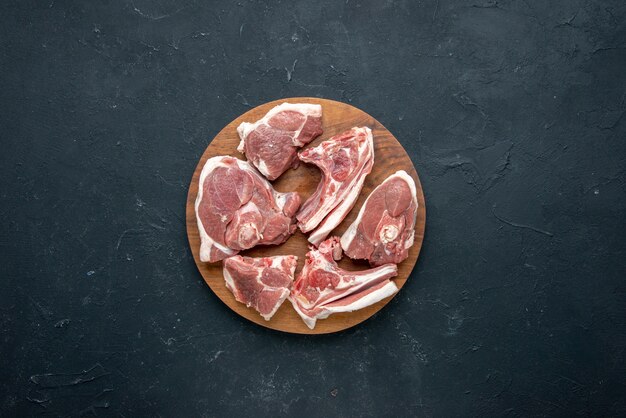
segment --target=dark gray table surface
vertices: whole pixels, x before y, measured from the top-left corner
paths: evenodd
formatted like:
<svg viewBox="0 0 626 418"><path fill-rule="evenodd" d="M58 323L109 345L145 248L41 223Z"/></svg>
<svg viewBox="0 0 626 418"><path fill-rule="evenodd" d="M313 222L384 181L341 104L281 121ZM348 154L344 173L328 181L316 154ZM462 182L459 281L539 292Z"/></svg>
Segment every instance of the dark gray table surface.
<svg viewBox="0 0 626 418"><path fill-rule="evenodd" d="M4 1L0 6L0 276L0 416L331 416L354 417L445 416L625 416L626 276L626 4L622 1L448 1L221 1L44 1ZM357 327L335 335L306 337L270 331L239 318L215 297L199 275L188 248L184 220L188 183L202 151L220 129L247 109L270 100L295 96L316 96L348 102L370 113L392 131L409 153L420 175L427 202L426 236L418 264L402 292L380 313Z"/></svg>

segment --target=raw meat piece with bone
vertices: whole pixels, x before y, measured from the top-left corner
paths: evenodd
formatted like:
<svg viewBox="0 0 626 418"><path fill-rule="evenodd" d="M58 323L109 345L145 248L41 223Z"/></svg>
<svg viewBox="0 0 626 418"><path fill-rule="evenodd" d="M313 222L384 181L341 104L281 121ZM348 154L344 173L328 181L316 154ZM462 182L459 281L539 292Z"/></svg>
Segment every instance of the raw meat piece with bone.
<svg viewBox="0 0 626 418"><path fill-rule="evenodd" d="M274 190L270 183L257 172L248 162L227 156L218 156L207 160L200 175L195 208L198 228L201 241L200 260L204 262L215 262L234 255L240 251L259 245L275 245L286 241L295 230L295 214L300 204L300 196L295 192L281 193Z"/></svg>
<svg viewBox="0 0 626 418"><path fill-rule="evenodd" d="M321 121L322 109L320 105L314 104L299 104L283 103L272 109L261 119L254 123L245 122L239 125L237 131L241 140L237 149L246 155L247 159L269 180L274 180L291 167L297 167L298 163L297 154L297 149L307 144L322 133Z"/></svg>
<svg viewBox="0 0 626 418"><path fill-rule="evenodd" d="M334 313L351 312L374 304L396 293L398 289L395 283L389 279L397 275L397 266L393 264L388 264L372 269L361 271L348 271L340 268L335 261L341 258L341 249L338 237L332 237L320 244L318 249L311 248L307 255L307 259L303 268L292 288L289 298L294 308L309 328L314 329L317 319L323 319Z"/></svg>
<svg viewBox="0 0 626 418"><path fill-rule="evenodd" d="M289 294L293 280L298 258L292 255L260 258L243 257L238 255L225 259L223 273L226 286L233 294L237 300L258 311L265 320L270 320Z"/></svg>
<svg viewBox="0 0 626 418"><path fill-rule="evenodd" d="M326 238L331 231L342 221L355 204L363 185L365 178L371 171L374 161L374 149L372 131L366 127L355 127L321 143L315 147L304 150L299 155L300 160L318 166L322 174L322 178L316 190L302 206L297 215L298 225L302 232L308 232L314 230L309 237L309 242L317 245Z"/></svg>
<svg viewBox="0 0 626 418"><path fill-rule="evenodd" d="M341 238L341 245L346 255L354 259L367 259L372 266L377 266L387 263L399 263L407 258L409 248L413 245L418 204L416 194L416 188L413 178L404 171L400 170L390 176L374 189L363 204L355 221L350 225Z"/></svg>

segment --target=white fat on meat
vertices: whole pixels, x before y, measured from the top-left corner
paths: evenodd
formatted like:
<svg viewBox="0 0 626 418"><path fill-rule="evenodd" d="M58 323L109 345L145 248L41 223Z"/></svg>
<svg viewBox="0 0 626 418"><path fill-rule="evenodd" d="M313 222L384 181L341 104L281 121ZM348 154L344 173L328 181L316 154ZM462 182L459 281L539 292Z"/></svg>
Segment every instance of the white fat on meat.
<svg viewBox="0 0 626 418"><path fill-rule="evenodd" d="M292 255L259 258L236 256L225 259L223 273L226 287L231 291L237 301L255 309L265 320L269 321L289 295L294 276L298 258Z"/></svg>
<svg viewBox="0 0 626 418"><path fill-rule="evenodd" d="M303 233L313 231L308 238L312 244L317 245L321 242L342 222L354 205L361 191L366 177L371 171L374 161L374 145L371 129L367 127L355 127L299 154L300 161L317 165L323 175L316 190L302 206L297 215L298 225Z"/></svg>
<svg viewBox="0 0 626 418"><path fill-rule="evenodd" d="M260 160L258 164L257 169L266 177L270 176L270 172L264 160Z"/></svg>
<svg viewBox="0 0 626 418"><path fill-rule="evenodd" d="M309 328L314 329L317 319L324 319L333 313L350 312L372 305L396 293L398 289L396 284L389 279L397 275L397 266L393 263L362 271L348 271L340 268L335 260L341 258L341 250L338 237L333 237L321 243L318 249L311 248L307 255L305 265L294 284L289 298L295 310Z"/></svg>
<svg viewBox="0 0 626 418"><path fill-rule="evenodd" d="M338 226L351 210L359 196L363 186L365 177L370 172L364 169L355 180L353 188L349 192L347 196L341 202L321 223L309 236L308 241L316 245L325 239L332 231L337 226ZM373 165L373 160L370 160L369 166Z"/></svg>
<svg viewBox="0 0 626 418"><path fill-rule="evenodd" d="M408 251L414 242L415 228L418 204L416 187L413 178L402 169L391 175L372 191L363 204L355 220L347 229L341 237L341 245L346 255L354 259L367 259L373 267L387 263L399 263L408 257Z"/></svg>
<svg viewBox="0 0 626 418"><path fill-rule="evenodd" d="M282 103L272 109L260 119L254 123L244 122L239 125L237 129L240 140L237 150L245 154L247 158L266 178L273 180L277 178L289 168L298 166L297 149L307 144L322 133L322 106L317 104L291 103Z"/></svg>
<svg viewBox="0 0 626 418"><path fill-rule="evenodd" d="M199 254L202 262L215 262L234 255L240 251L258 245L276 245L285 241L295 230L295 214L300 203L300 197L296 192L282 193L275 191L269 182L264 178L247 162L228 156L218 156L207 160L200 174L198 192L195 203L196 218L201 242Z"/></svg>
<svg viewBox="0 0 626 418"><path fill-rule="evenodd" d="M242 122L237 129L237 131L241 139L241 140L237 148L238 151L243 153L244 147L244 138L248 136L255 128L261 124L267 124L268 121L279 113L286 111L296 112L308 116L315 118L322 118L322 109L321 105L313 104L294 104L286 102L272 108L263 118L254 123ZM304 124L294 131L294 136L292 140L293 145L298 146L307 145L298 138L304 126Z"/></svg>
<svg viewBox="0 0 626 418"><path fill-rule="evenodd" d="M221 157L215 157L207 160L200 174L198 192L194 206L201 243L199 254L201 261L209 261L211 257L211 253L214 248L217 248L220 252L224 254L224 258L236 254L238 251L233 250L215 241L207 232L199 215L199 208L204 196L204 191L202 186L205 181L207 176L213 172L217 167L223 164ZM227 219L225 215L221 215L220 219L223 223Z"/></svg>
<svg viewBox="0 0 626 418"><path fill-rule="evenodd" d="M342 303L330 303L324 306L317 315L311 316L305 311L295 308L297 312L301 317L305 323L310 329L314 328L318 319L326 319L332 314L338 313L351 312L370 306L382 300L395 294L398 290L396 284L391 281L379 283L379 284L367 289L360 294L356 294L354 302L341 304Z"/></svg>

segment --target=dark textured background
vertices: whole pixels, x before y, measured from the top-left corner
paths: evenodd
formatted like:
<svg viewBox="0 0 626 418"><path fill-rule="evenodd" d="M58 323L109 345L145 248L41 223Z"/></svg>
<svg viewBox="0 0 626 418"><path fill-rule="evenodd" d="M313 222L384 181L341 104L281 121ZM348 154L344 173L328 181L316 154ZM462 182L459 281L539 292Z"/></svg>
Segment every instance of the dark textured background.
<svg viewBox="0 0 626 418"><path fill-rule="evenodd" d="M614 416L626 414L625 388L626 304L626 178L626 6L623 1L356 1L249 2L89 1L4 1L0 7L0 277L0 415L325 416ZM341 334L318 337L292 336L260 328L236 316L218 301L201 279L189 252L183 219L187 186L198 159L212 137L226 124L253 105L288 96L317 96L349 102L375 116L401 140L417 167L426 195L428 218L423 252L406 287L383 311L365 323Z"/></svg>

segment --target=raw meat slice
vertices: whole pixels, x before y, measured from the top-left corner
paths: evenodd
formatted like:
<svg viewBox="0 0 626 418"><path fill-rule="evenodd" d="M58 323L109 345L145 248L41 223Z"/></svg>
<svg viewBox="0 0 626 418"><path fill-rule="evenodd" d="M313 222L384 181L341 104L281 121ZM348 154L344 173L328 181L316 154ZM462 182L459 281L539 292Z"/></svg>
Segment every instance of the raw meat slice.
<svg viewBox="0 0 626 418"><path fill-rule="evenodd" d="M418 204L416 196L416 188L413 178L401 169L387 178L368 196L354 222L350 225L341 238L342 248L349 257L355 259L368 259L371 266L377 266L387 263L399 263L407 258L409 248L413 245L417 210Z"/></svg>
<svg viewBox="0 0 626 418"><path fill-rule="evenodd" d="M320 244L318 249L311 248L307 255L307 260L292 289L289 298L294 308L309 328L314 329L317 319L323 319L334 313L345 312L351 312L371 305L396 293L398 289L395 283L389 279L397 275L397 266L393 264L388 264L364 271L349 271L341 269L335 261L341 258L341 249L338 237L332 237Z"/></svg>
<svg viewBox="0 0 626 418"><path fill-rule="evenodd" d="M264 319L269 321L284 301L288 297L293 280L298 258L292 255L261 258L242 257L238 255L225 259L223 273L226 286L233 294L238 302L244 303L248 307L252 307L259 312Z"/></svg>
<svg viewBox="0 0 626 418"><path fill-rule="evenodd" d="M374 160L374 150L372 132L368 127L355 127L345 132L335 136L315 147L302 151L299 155L300 160L318 166L322 173L322 178L316 190L303 205L297 215L299 229L305 233L317 228L307 239L312 243L317 246L345 217L354 205L362 188L365 178L371 171Z"/></svg>
<svg viewBox="0 0 626 418"><path fill-rule="evenodd" d="M267 245L275 245L284 242L295 230L295 214L300 204L300 196L296 193L281 193L274 190L270 183L259 174L248 162L227 156L218 156L207 160L200 175L198 193L195 204L196 217L201 241L200 260L204 262L215 262L234 255L242 250L251 248L258 244Z"/></svg>
<svg viewBox="0 0 626 418"><path fill-rule="evenodd" d="M299 104L283 103L271 109L262 119L254 123L243 122L237 129L241 141L237 149L246 155L247 159L253 163L262 174L270 180L276 179L290 167L297 167L298 161L296 152L298 148L304 146L322 133L321 121L322 109L320 105L312 104Z"/></svg>

